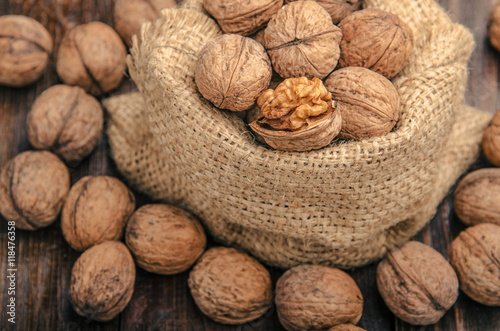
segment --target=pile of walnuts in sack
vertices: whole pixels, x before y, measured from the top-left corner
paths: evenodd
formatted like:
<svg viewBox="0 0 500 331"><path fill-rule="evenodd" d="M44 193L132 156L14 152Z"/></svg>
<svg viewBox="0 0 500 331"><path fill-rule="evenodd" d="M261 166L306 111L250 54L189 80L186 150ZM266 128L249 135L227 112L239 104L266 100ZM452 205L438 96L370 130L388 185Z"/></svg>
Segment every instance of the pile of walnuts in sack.
<svg viewBox="0 0 500 331"><path fill-rule="evenodd" d="M78 314L99 321L112 320L126 307L134 291L136 265L149 272L170 275L190 270L188 284L195 302L202 312L215 321L227 324L242 324L258 318L275 305L281 324L288 330L363 330L357 326L363 311L363 296L354 280L341 269L315 265L301 265L285 271L274 288L268 270L254 258L233 248L213 247L205 251L207 239L201 223L187 211L167 204L147 204L136 210L134 194L118 179L106 176L85 176L70 187L70 174L65 163L75 165L92 152L103 128L102 108L95 98L114 89L124 76L126 49L120 37L128 44L143 22L157 18L160 8L175 6L172 1L155 2L155 10L130 17L126 15L129 6L145 4L138 0L119 0L115 7L116 31L100 22L93 22L71 28L60 43L56 66L59 77L65 84L52 86L38 97L27 117L28 140L37 151L25 151L9 161L0 173L0 212L8 222L23 230L35 230L50 225L60 216L63 236L71 247L82 253L73 266L71 277L71 303ZM195 77L200 93L217 107L238 112L247 111L248 124L261 142L280 150L306 151L326 146L334 139L361 139L389 133L399 119L399 96L390 79L400 72L410 57L413 46L412 32L398 17L379 9L361 9L361 1L272 1L204 0L204 9L216 19L225 34L209 42L200 53ZM406 322L419 325L435 324L457 300L459 287L471 298L486 305L500 306L500 169L492 168L469 173L457 186L453 198L457 215L468 227L452 242L450 263L434 249L413 240L387 254L377 267L377 285L382 298L393 313ZM41 24L27 17L8 15L0 17L0 68L0 85L24 86L37 80L44 71L53 48L51 36ZM500 112L483 135L483 150L493 164L500 166ZM15 56L22 56L36 69L24 72Z"/></svg>

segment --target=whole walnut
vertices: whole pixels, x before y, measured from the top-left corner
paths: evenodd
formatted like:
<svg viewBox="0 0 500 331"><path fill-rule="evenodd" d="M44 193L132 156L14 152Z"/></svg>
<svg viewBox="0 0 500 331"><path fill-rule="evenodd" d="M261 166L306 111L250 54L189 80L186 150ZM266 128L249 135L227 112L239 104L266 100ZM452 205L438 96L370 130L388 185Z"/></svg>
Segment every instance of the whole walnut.
<svg viewBox="0 0 500 331"><path fill-rule="evenodd" d="M458 275L460 282L460 289L471 298L476 301L485 305L494 306L500 306L500 226L492 224L485 223L470 227L461 232L457 238L452 242L450 255L451 263Z"/></svg>
<svg viewBox="0 0 500 331"><path fill-rule="evenodd" d="M383 135L391 131L399 119L400 111L400 106L399 95L397 91L390 81L383 76L371 70L361 67L349 67L334 71L325 81L325 87L332 95L342 113L342 125L339 137L346 139L351 139L358 140L371 137Z"/></svg>
<svg viewBox="0 0 500 331"><path fill-rule="evenodd" d="M144 269L150 272L167 275L179 273L187 270L194 264L204 251L206 243L206 237L202 226L196 218L187 212L177 207L165 204L149 204L141 207L132 215L127 225L125 235L126 243L133 255L137 264Z"/></svg>
<svg viewBox="0 0 500 331"><path fill-rule="evenodd" d="M132 192L119 180L113 177L105 176L87 176L82 178L73 185L68 194L62 210L61 221L63 236L72 248L79 251L83 251L92 246L108 240L117 240L122 238L127 221L132 214L135 208L135 198Z"/></svg>
<svg viewBox="0 0 500 331"><path fill-rule="evenodd" d="M455 212L461 221L467 225L475 225L481 223L493 223L500 226L500 168L483 168L472 172L466 175L458 184L455 189L453 202Z"/></svg>
<svg viewBox="0 0 500 331"><path fill-rule="evenodd" d="M20 87L28 85L39 79L46 69L48 62L53 50L53 41L51 36L44 26L34 19L25 16L17 15L4 15L0 17L0 85L4 85L14 87Z"/></svg>
<svg viewBox="0 0 500 331"><path fill-rule="evenodd" d="M203 0L203 5L206 11L216 19L219 25L224 32L230 34L238 34L248 36L256 32L263 27L270 19L283 5L283 0L255 0L251 1L237 0Z"/></svg>
<svg viewBox="0 0 500 331"><path fill-rule="evenodd" d="M196 304L203 313L215 321L226 324L242 324L262 316L272 305L271 277L268 271L261 264L251 257L233 248L219 247L213 247L204 253L190 272L188 282L190 290Z"/></svg>
<svg viewBox="0 0 500 331"><path fill-rule="evenodd" d="M269 85L272 74L272 67L268 56L262 45L253 39L233 34L225 34L211 40L204 46L199 55L195 70L195 80L200 93L217 107L223 109L228 109L232 111L242 111L251 107L259 96Z"/></svg>
<svg viewBox="0 0 500 331"><path fill-rule="evenodd" d="M488 34L489 40L492 46L498 51L500 51L500 3L496 2L493 6L491 12L488 23Z"/></svg>
<svg viewBox="0 0 500 331"><path fill-rule="evenodd" d="M359 10L350 15L340 22L339 26L343 34L343 38L340 44L341 54L340 52L339 67L359 66L368 68L390 79L400 72L409 60L413 50L413 32L407 25L396 16L388 12L375 8Z"/></svg>
<svg viewBox="0 0 500 331"><path fill-rule="evenodd" d="M118 86L123 78L126 67L126 49L120 37L113 28L101 22L96 21L77 26L69 31L62 40L58 51L56 65L57 74L65 84L79 86L85 89L88 93L99 96L112 90Z"/></svg>
<svg viewBox="0 0 500 331"><path fill-rule="evenodd" d="M481 145L485 155L490 162L495 166L500 167L500 110L498 110L493 117L491 121L488 126L483 133Z"/></svg>
<svg viewBox="0 0 500 331"><path fill-rule="evenodd" d="M334 24L338 24L341 20L355 11L361 9L362 4L362 0L315 0L329 13L331 17ZM287 0L284 2L289 3L298 0Z"/></svg>
<svg viewBox="0 0 500 331"><path fill-rule="evenodd" d="M315 265L300 265L286 271L278 280L276 287L275 302L279 319L285 330L323 330L339 324L351 323L356 324L361 318L363 307L363 297L356 283L348 274L337 268Z"/></svg>
<svg viewBox="0 0 500 331"><path fill-rule="evenodd" d="M328 331L366 331L366 330L360 327L356 326L352 324L339 324L341 325L337 325L329 329Z"/></svg>
<svg viewBox="0 0 500 331"><path fill-rule="evenodd" d="M113 16L114 14L114 26L119 35L120 35L128 47L132 47L132 36L135 35L140 36L140 28L144 22L155 21L160 15L160 10L167 8L173 8L177 5L175 0L117 0L114 5Z"/></svg>
<svg viewBox="0 0 500 331"><path fill-rule="evenodd" d="M99 102L80 87L64 85L54 85L43 92L35 101L27 117L26 126L28 139L34 148L50 150L59 156L69 164L74 165L78 163L92 152L101 134L103 126L103 112Z"/></svg>
<svg viewBox="0 0 500 331"><path fill-rule="evenodd" d="M295 1L284 6L277 12L269 22L264 34L265 47L270 57L274 70L283 78L306 76L310 79L314 77L322 79L335 69L340 55L339 43L342 37L342 31L333 24L330 16L327 11L316 2L312 1Z"/></svg>
<svg viewBox="0 0 500 331"><path fill-rule="evenodd" d="M131 299L134 289L136 271L133 258L124 244L117 241L106 241L85 251L76 261L72 269L70 285L70 299L74 309L77 313L90 319L103 322L108 321L116 317L119 313L123 311Z"/></svg>
<svg viewBox="0 0 500 331"><path fill-rule="evenodd" d="M7 163L0 173L0 212L7 221L14 221L16 228L24 230L35 230L52 224L59 214L70 186L70 174L65 164L55 155L47 151L27 151L17 155Z"/></svg>
<svg viewBox="0 0 500 331"><path fill-rule="evenodd" d="M454 304L458 296L458 279L452 267L441 254L429 246L415 241L410 241L398 249L392 250L379 264L377 268L377 283L378 289L385 303L394 314L405 322L416 325L422 325L435 324Z"/></svg>

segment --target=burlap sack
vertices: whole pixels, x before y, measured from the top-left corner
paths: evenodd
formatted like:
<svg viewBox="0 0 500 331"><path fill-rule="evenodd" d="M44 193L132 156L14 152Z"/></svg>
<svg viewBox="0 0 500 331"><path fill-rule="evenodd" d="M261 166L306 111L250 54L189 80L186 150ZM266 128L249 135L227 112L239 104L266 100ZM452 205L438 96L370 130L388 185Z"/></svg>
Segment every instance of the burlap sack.
<svg viewBox="0 0 500 331"><path fill-rule="evenodd" d="M478 156L480 135L492 116L462 105L467 75L467 62L474 45L471 34L463 27L453 22L433 0L365 0L366 7L379 7L394 13L410 25L415 35L415 50L410 62L401 74L393 80L401 96L402 115L396 129L384 136L356 142L335 141L329 146L320 150L300 153L276 151L257 144L245 123L233 113L216 109L197 92L193 77L197 54L206 42L221 33L216 23L200 11L199 0L187 3L197 9L165 9L157 22L144 26L141 34L142 44L134 43L129 60L129 70L141 93L115 97L104 101L109 114L108 133L112 154L121 172L140 190L157 199L186 206L200 217L211 234L223 243L240 247L270 265L289 267L303 263L316 263L347 267L360 266L383 256L387 250L406 241L420 230L432 217L439 203L456 180Z"/></svg>

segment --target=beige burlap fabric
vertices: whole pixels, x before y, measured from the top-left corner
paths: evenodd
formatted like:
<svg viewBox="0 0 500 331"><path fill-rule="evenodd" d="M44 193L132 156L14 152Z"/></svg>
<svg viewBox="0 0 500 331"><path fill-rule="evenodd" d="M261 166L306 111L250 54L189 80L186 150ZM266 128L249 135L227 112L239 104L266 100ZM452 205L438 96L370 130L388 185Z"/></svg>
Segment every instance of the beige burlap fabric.
<svg viewBox="0 0 500 331"><path fill-rule="evenodd" d="M232 113L216 109L197 92L193 77L197 55L205 43L221 33L216 23L200 11L199 1L188 2L193 9L166 9L159 20L142 28L142 45L134 44L129 61L129 70L141 93L113 97L105 101L109 116L108 134L113 156L121 172L140 190L157 199L182 205L194 212L201 218L209 232L222 242L245 250L270 265L289 267L303 263L317 263L347 267L360 266L383 256L387 250L406 241L420 230L432 217L439 203L456 180L478 156L480 135L492 116L462 105L467 73L467 62L474 45L471 35L464 27L454 23L433 0L364 0L367 7L379 7L394 13L410 25L415 34L415 50L410 62L400 75L393 80L400 94L402 105L402 116L395 130L384 136L356 142L335 141L321 150L299 153L275 151L257 143L242 120Z"/></svg>

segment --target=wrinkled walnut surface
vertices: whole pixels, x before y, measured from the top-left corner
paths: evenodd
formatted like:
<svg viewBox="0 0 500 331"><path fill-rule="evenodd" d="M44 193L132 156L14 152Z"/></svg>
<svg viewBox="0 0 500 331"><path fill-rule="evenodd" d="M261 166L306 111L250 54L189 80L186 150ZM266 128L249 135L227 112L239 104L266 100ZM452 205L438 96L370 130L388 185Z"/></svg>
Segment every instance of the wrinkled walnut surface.
<svg viewBox="0 0 500 331"><path fill-rule="evenodd" d="M451 263L458 275L460 282L460 289L474 300L485 305L494 306L500 306L500 226L493 224L485 223L468 228L461 232L457 238L452 242L450 255Z"/></svg>
<svg viewBox="0 0 500 331"><path fill-rule="evenodd" d="M34 148L51 150L69 164L73 165L78 163L92 152L101 134L103 125L103 112L100 104L95 98L87 94L80 86L54 85L38 96L27 116L26 126L28 139Z"/></svg>
<svg viewBox="0 0 500 331"><path fill-rule="evenodd" d="M483 133L482 142L481 142L484 153L490 162L495 166L500 167L500 111L497 111L493 117L490 123Z"/></svg>
<svg viewBox="0 0 500 331"><path fill-rule="evenodd" d="M455 212L461 221L467 225L474 225L485 222L500 225L500 168L483 168L469 173L459 182L454 191L454 201L453 201Z"/></svg>
<svg viewBox="0 0 500 331"><path fill-rule="evenodd" d="M366 330L360 327L356 326L352 324L340 324L342 325L337 325L329 329L328 331L366 331Z"/></svg>
<svg viewBox="0 0 500 331"><path fill-rule="evenodd" d="M107 25L101 22L96 21L77 26L69 31L64 37L60 44L57 56L56 69L58 75L65 84L79 86L85 89L88 93L99 96L112 90L118 86L122 80L126 67L126 49L120 37L114 29Z"/></svg>
<svg viewBox="0 0 500 331"><path fill-rule="evenodd" d="M7 221L15 221L15 225L18 229L29 230L34 230L50 225L57 217L62 207L67 193L70 187L70 174L65 164L55 155L47 151L27 151L19 154L8 162L0 173L0 211Z"/></svg>
<svg viewBox="0 0 500 331"><path fill-rule="evenodd" d="M363 297L355 281L346 273L339 269L316 265L301 265L288 270L279 278L276 287L275 303L280 323L288 330L323 330L339 324L350 323L356 324L361 318L363 307Z"/></svg>
<svg viewBox="0 0 500 331"><path fill-rule="evenodd" d="M74 309L78 314L96 321L108 321L112 319L125 309L133 294L136 271L133 258L124 244L117 241L106 241L87 250L77 259L72 269L70 288L70 299Z"/></svg>
<svg viewBox="0 0 500 331"><path fill-rule="evenodd" d="M281 7L283 4L283 0L254 0L250 1L238 0L204 0L203 5L206 11L216 19L218 24L225 33L238 34L246 36L250 35L262 28Z"/></svg>
<svg viewBox="0 0 500 331"><path fill-rule="evenodd" d="M500 51L500 3L496 2L493 6L491 12L488 24L488 34L489 40L492 46L498 51Z"/></svg>
<svg viewBox="0 0 500 331"><path fill-rule="evenodd" d="M18 15L5 15L0 17L0 85L5 85L15 87L20 87L28 85L39 79L45 70L53 50L53 41L51 36L44 26L37 21L29 17Z"/></svg>
<svg viewBox="0 0 500 331"><path fill-rule="evenodd" d="M200 52L195 71L195 80L200 93L217 107L234 111L241 111L250 108L255 102L258 97L269 85L272 74L272 68L268 55L261 44L252 39L233 34L225 34L209 41Z"/></svg>
<svg viewBox="0 0 500 331"><path fill-rule="evenodd" d="M377 268L377 283L378 289L385 303L394 314L407 323L418 325L427 325L436 323L454 304L458 296L458 279L452 267L441 254L429 246L415 241L410 241L398 249L392 250L379 264Z"/></svg>
<svg viewBox="0 0 500 331"><path fill-rule="evenodd" d="M149 204L141 207L133 214L128 222L125 235L126 243L134 256L135 260L139 266L150 272L167 275L183 272L192 266L204 251L206 243L206 237L202 226L197 219L186 211L174 206L163 204Z"/></svg>
<svg viewBox="0 0 500 331"><path fill-rule="evenodd" d="M61 218L61 226L64 237L71 247L79 251L83 251L92 246L103 242L107 240L117 240L122 238L127 221L132 214L135 208L135 198L132 192L120 181L114 177L104 176L87 176L82 178L71 187L63 207Z"/></svg>
<svg viewBox="0 0 500 331"><path fill-rule="evenodd" d="M370 69L390 79L400 72L408 61L413 50L413 32L407 25L396 16L380 9L374 8L354 12L339 23L343 36L340 46L341 51L339 62L339 67L360 66Z"/></svg>
<svg viewBox="0 0 500 331"><path fill-rule="evenodd" d="M269 22L264 35L265 47L271 59L273 67L278 74L284 78L305 76L309 78L316 77L323 79L336 67L340 54L339 44L342 37L342 31L333 24L330 16L326 10L317 3L312 1L295 1L284 6L277 12Z"/></svg>
<svg viewBox="0 0 500 331"><path fill-rule="evenodd" d="M329 13L331 17L334 24L338 24L341 20L355 11L361 9L362 4L362 0L315 0L319 4ZM284 2L289 3L297 0L287 0Z"/></svg>
<svg viewBox="0 0 500 331"><path fill-rule="evenodd" d="M400 110L399 95L397 91L390 81L383 76L368 69L361 67L349 67L334 71L325 81L325 87L332 95L333 100L335 100L342 114L342 127L339 135L341 138L358 140L371 137L383 135L391 131L399 119Z"/></svg>
<svg viewBox="0 0 500 331"><path fill-rule="evenodd" d="M226 324L242 324L262 316L272 306L270 275L266 268L251 257L233 248L215 247L208 250L203 254L189 274L188 284L196 304L205 315L218 322Z"/></svg>

